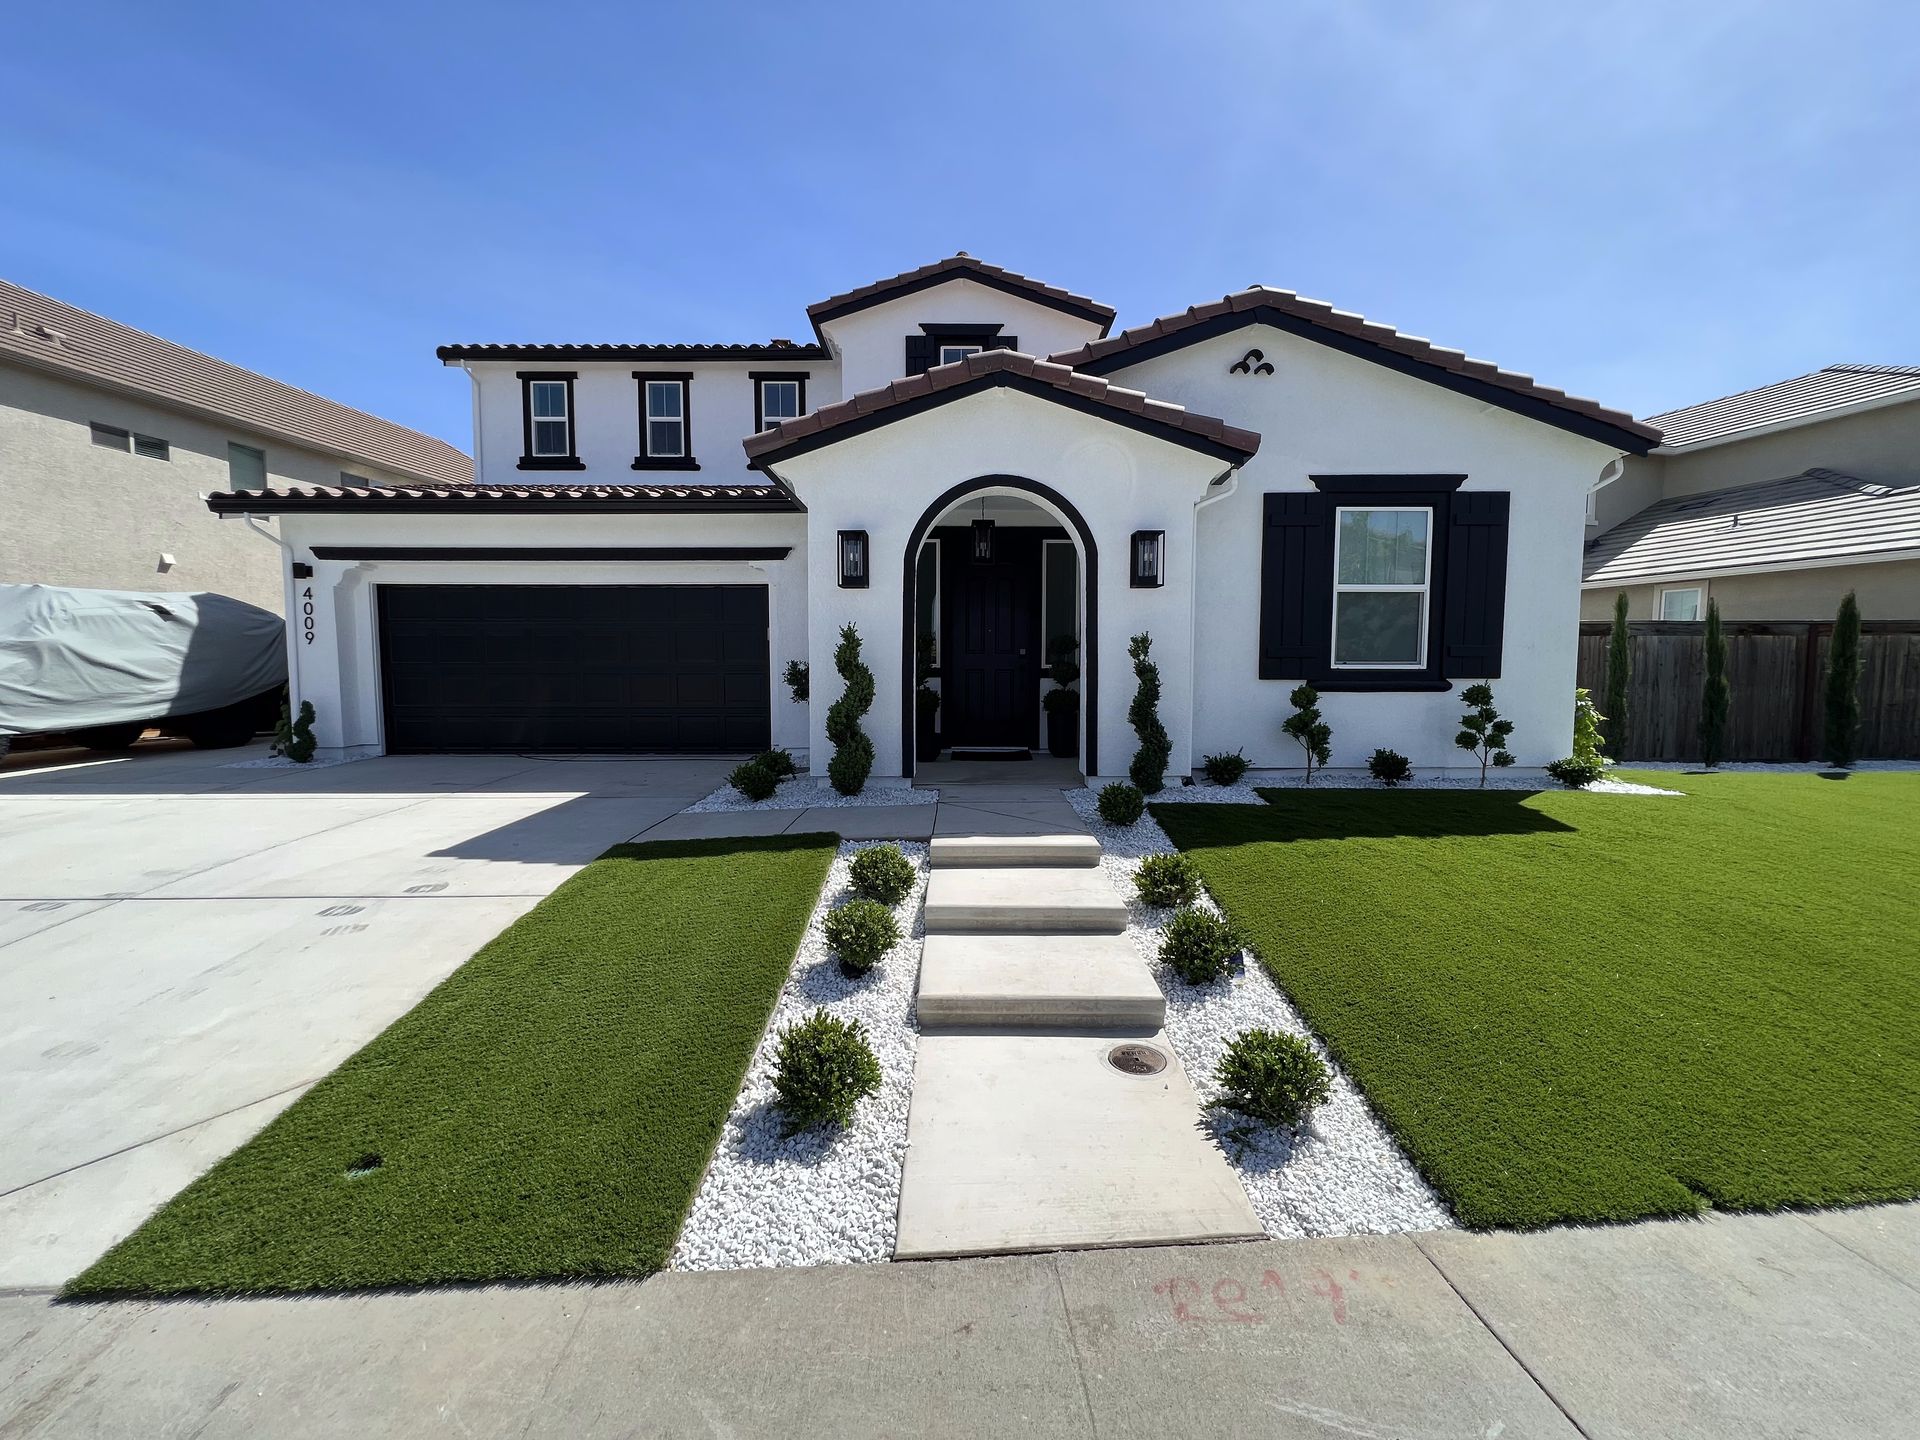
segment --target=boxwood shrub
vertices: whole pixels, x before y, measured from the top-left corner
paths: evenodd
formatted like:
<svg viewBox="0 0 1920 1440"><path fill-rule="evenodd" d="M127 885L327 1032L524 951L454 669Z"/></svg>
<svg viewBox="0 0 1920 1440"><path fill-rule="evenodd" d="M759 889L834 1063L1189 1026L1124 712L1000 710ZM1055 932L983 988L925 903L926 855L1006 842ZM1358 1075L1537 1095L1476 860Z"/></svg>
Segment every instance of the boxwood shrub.
<svg viewBox="0 0 1920 1440"><path fill-rule="evenodd" d="M1159 957L1186 985L1202 985L1220 979L1229 973L1241 943L1232 926L1218 914L1188 904L1176 912L1164 930Z"/></svg>
<svg viewBox="0 0 1920 1440"><path fill-rule="evenodd" d="M1200 885L1198 872L1192 861L1185 854L1171 853L1148 856L1143 860L1134 880L1136 892L1144 904L1162 908L1169 908L1191 903L1198 897Z"/></svg>
<svg viewBox="0 0 1920 1440"><path fill-rule="evenodd" d="M1588 758L1576 756L1550 762L1545 768L1550 776L1570 788L1582 788L1603 778L1606 769L1604 761L1596 755Z"/></svg>
<svg viewBox="0 0 1920 1440"><path fill-rule="evenodd" d="M891 908L872 899L863 897L854 899L830 912L823 923L825 937L837 955L842 972L851 979L868 973L901 937Z"/></svg>
<svg viewBox="0 0 1920 1440"><path fill-rule="evenodd" d="M1097 804L1098 813L1106 823L1121 827L1130 826L1139 820L1144 811L1145 801L1142 792L1127 782L1111 782L1099 792Z"/></svg>
<svg viewBox="0 0 1920 1440"><path fill-rule="evenodd" d="M1250 764L1242 752L1238 750L1230 753L1221 753L1205 756L1202 762L1202 770L1207 779L1216 785L1231 786L1241 780L1247 772Z"/></svg>
<svg viewBox="0 0 1920 1440"><path fill-rule="evenodd" d="M890 842L862 849L851 862L851 883L857 893L887 906L898 905L912 889L916 878L915 868L900 849Z"/></svg>
<svg viewBox="0 0 1920 1440"><path fill-rule="evenodd" d="M1222 1093L1207 1106L1212 1111L1235 1111L1263 1124L1296 1126L1331 1093L1331 1073L1305 1040L1292 1034L1252 1028L1237 1035L1216 1067L1215 1078Z"/></svg>
<svg viewBox="0 0 1920 1440"><path fill-rule="evenodd" d="M819 1009L810 1016L778 1032L775 1079L776 1103L783 1116L783 1135L790 1136L818 1125L848 1125L859 1101L878 1092L883 1075L859 1020L845 1021Z"/></svg>
<svg viewBox="0 0 1920 1440"><path fill-rule="evenodd" d="M1377 748L1368 759L1368 768L1373 778L1390 788L1413 778L1413 771L1408 757L1386 748Z"/></svg>
<svg viewBox="0 0 1920 1440"><path fill-rule="evenodd" d="M781 778L766 761L764 756L759 756L735 767L728 777L729 783L744 796L750 800L758 801L770 798L775 792Z"/></svg>

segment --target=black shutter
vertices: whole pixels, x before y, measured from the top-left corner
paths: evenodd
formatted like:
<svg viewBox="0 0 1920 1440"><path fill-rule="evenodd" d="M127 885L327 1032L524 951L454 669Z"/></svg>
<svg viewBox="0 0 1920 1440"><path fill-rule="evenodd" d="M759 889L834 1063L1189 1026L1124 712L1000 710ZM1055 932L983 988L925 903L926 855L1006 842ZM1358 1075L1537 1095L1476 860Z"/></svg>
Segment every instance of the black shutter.
<svg viewBox="0 0 1920 1440"><path fill-rule="evenodd" d="M1445 558L1442 668L1445 678L1460 680L1493 679L1501 675L1509 533L1510 493L1462 491L1452 495Z"/></svg>
<svg viewBox="0 0 1920 1440"><path fill-rule="evenodd" d="M986 338L983 346L984 350L1003 350L1018 351L1019 345L1017 337L1000 335Z"/></svg>
<svg viewBox="0 0 1920 1440"><path fill-rule="evenodd" d="M1262 679L1314 680L1324 674L1330 666L1332 579L1331 501L1319 493L1288 492L1265 494L1262 549L1259 674Z"/></svg>
<svg viewBox="0 0 1920 1440"><path fill-rule="evenodd" d="M905 336L905 375L911 376L925 373L933 364L935 356L934 339L924 334Z"/></svg>

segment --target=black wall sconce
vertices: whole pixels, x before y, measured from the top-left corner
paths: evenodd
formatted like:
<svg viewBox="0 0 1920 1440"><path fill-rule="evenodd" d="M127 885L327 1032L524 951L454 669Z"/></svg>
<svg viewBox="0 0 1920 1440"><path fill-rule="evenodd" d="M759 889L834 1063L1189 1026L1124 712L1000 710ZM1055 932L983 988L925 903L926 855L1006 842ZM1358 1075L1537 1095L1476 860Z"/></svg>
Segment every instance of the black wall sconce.
<svg viewBox="0 0 1920 1440"><path fill-rule="evenodd" d="M310 579L313 575L313 568L310 563L296 561L291 564L291 572L294 579Z"/></svg>
<svg viewBox="0 0 1920 1440"><path fill-rule="evenodd" d="M1131 565L1130 588L1159 588L1164 585L1165 531L1135 531L1131 538Z"/></svg>
<svg viewBox="0 0 1920 1440"><path fill-rule="evenodd" d="M869 584L869 533L862 530L843 530L838 532L839 588L867 588Z"/></svg>

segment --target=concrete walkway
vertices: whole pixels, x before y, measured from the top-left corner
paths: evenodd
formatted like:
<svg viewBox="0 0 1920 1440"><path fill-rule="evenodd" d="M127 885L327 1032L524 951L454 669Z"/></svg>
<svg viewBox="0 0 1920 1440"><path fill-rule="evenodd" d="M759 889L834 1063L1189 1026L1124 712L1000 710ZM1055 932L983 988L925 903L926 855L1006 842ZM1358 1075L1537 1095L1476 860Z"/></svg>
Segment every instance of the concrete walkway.
<svg viewBox="0 0 1920 1440"><path fill-rule="evenodd" d="M1486 1236L1459 1234L1106 1251L824 1269L663 1275L640 1284L482 1289L292 1300L58 1306L37 1295L0 1296L0 1436L190 1437L574 1436L1221 1437L1302 1440L1407 1437L1906 1440L1920 1399L1920 1206Z"/></svg>

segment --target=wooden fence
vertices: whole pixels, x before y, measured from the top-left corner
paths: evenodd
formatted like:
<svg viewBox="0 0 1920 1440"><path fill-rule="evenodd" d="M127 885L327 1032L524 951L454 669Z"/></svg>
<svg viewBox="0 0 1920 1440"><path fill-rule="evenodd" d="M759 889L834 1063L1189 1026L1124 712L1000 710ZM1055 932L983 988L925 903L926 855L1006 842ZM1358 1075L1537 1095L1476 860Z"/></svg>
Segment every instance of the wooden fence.
<svg viewBox="0 0 1920 1440"><path fill-rule="evenodd" d="M1824 691L1832 622L1723 622L1731 696L1726 759L1733 761L1808 761L1820 758L1825 722ZM1628 624L1632 667L1626 760L1699 760L1698 729L1704 673L1704 622L1633 621ZM1920 759L1920 621L1863 622L1860 686L1860 758ZM1610 622L1584 622L1580 625L1577 681L1604 711Z"/></svg>

